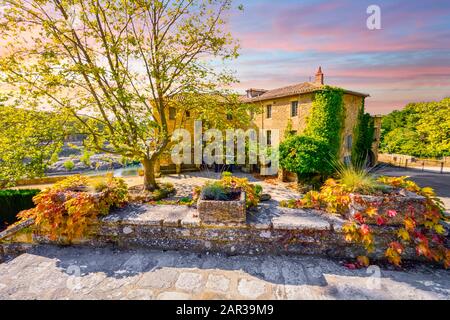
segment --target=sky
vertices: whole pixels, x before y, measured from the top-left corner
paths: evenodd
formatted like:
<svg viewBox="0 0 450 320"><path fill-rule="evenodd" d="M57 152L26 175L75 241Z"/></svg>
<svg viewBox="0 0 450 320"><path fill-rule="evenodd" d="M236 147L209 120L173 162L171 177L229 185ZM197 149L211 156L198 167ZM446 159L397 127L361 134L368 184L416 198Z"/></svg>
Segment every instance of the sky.
<svg viewBox="0 0 450 320"><path fill-rule="evenodd" d="M272 89L313 79L318 67L321 66L325 76L325 84L337 86L347 89L370 94L366 101L366 110L373 114L385 114L404 107L408 102L435 101L450 96L450 0L336 0L332 1L310 0L240 0L244 7L243 12L236 10L230 18L230 28L233 35L241 44L240 57L230 65L240 82L233 87L241 93L251 87L255 88ZM369 30L366 24L367 18L371 15L366 12L369 5L378 5L381 10L381 30Z"/></svg>

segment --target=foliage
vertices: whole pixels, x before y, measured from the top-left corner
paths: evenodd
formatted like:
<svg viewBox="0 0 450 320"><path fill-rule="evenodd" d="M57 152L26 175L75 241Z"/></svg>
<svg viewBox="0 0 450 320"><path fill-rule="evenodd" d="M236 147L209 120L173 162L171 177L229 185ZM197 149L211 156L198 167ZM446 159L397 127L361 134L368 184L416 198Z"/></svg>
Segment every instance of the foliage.
<svg viewBox="0 0 450 320"><path fill-rule="evenodd" d="M93 154L93 153L85 149L81 157L80 156L80 160L85 166L90 167L91 165L91 161L90 159Z"/></svg>
<svg viewBox="0 0 450 320"><path fill-rule="evenodd" d="M127 186L123 180L109 175L105 179L105 186L99 193L90 192L90 182L88 178L78 175L70 177L55 184L51 187L42 191L33 198L36 207L25 211L20 212L18 216L22 221L31 218L35 219L34 224L38 230L47 234L51 240L58 240L70 242L86 234L88 227L95 224L98 216L107 215L111 207L118 207L126 203L128 196Z"/></svg>
<svg viewBox="0 0 450 320"><path fill-rule="evenodd" d="M240 189L246 193L246 207L248 208L257 206L259 202L259 196L256 190L257 189L256 185L249 183L247 178L240 178L233 176L229 177L223 177L219 182L225 187L233 189Z"/></svg>
<svg viewBox="0 0 450 320"><path fill-rule="evenodd" d="M352 163L356 166L367 159L372 146L373 141L374 137L374 123L373 119L369 113L365 113L364 100L358 114L357 121L353 134L354 140L352 147Z"/></svg>
<svg viewBox="0 0 450 320"><path fill-rule="evenodd" d="M3 105L0 96L0 188L10 186L14 186L17 181L21 179L40 177L44 175L45 170L52 161L52 156L60 150L63 144L63 140L67 130L63 116L44 112L37 112L16 107Z"/></svg>
<svg viewBox="0 0 450 320"><path fill-rule="evenodd" d="M311 112L307 122L307 126L303 135L293 135L287 134L286 139L280 145L280 166L289 171L296 173L300 180L309 180L318 174L326 176L332 173L333 169L330 165L331 161L337 158L341 143L341 131L343 126L344 116L343 91L342 89L326 86L315 94Z"/></svg>
<svg viewBox="0 0 450 320"><path fill-rule="evenodd" d="M144 1L129 0L121 1L106 0L87 2L82 0L66 1L23 1L3 0L7 5L0 18L1 40L5 47L4 54L0 60L1 81L7 83L7 92L19 98L28 106L45 106L55 111L70 115L79 126L79 133L87 135L86 146L97 151L116 154L141 162L144 167L144 187L149 190L157 188L154 166L157 160L169 146L172 128L169 119L169 109L175 106L177 118L184 113L186 106L183 102L183 98L201 100L209 96L225 96L220 89L235 81L231 73L217 68L217 62L237 58L238 45L227 29L227 14L231 9L232 0L210 0L176 1L166 0ZM210 105L195 103L200 106L199 115L205 112L209 115L224 114L224 103L217 98L215 103ZM231 104L241 111L248 107L235 98Z"/></svg>
<svg viewBox="0 0 450 320"><path fill-rule="evenodd" d="M375 177L368 171L363 167L351 164L350 165L346 165L342 163L338 163L336 167L337 182L343 186L346 191L354 193L369 194L373 194L380 190L385 189L381 183L377 181Z"/></svg>
<svg viewBox="0 0 450 320"><path fill-rule="evenodd" d="M450 116L450 98L446 98L438 102L409 103L403 110L394 111L382 118L382 131L381 152L403 154L421 157L441 157L450 155Z"/></svg>
<svg viewBox="0 0 450 320"><path fill-rule="evenodd" d="M73 161L72 160L68 160L63 163L65 164L63 164L66 170L71 171L74 169L75 165Z"/></svg>
<svg viewBox="0 0 450 320"><path fill-rule="evenodd" d="M285 140L281 143L279 148L280 156L280 166L284 169L297 174L300 177L307 176L313 174L329 174L332 170L330 163L327 159L331 159L327 142L322 138L315 138L303 135L296 135Z"/></svg>
<svg viewBox="0 0 450 320"><path fill-rule="evenodd" d="M308 118L307 126L305 130L305 134L313 138L323 138L326 142L328 151L334 158L338 155L341 143L341 131L342 131L345 114L343 98L343 89L326 86L319 91L315 93L314 99L311 112Z"/></svg>
<svg viewBox="0 0 450 320"><path fill-rule="evenodd" d="M384 250L387 260L397 266L401 264L401 257L408 246L413 247L418 255L437 262L442 262L446 268L450 267L450 251L445 245L445 229L442 223L448 220L445 215L443 205L432 189L428 187L422 188L405 177L378 177L377 182L397 189L402 188L426 197L426 207L425 212L416 212L413 206L407 207L408 211L404 218L402 227L393 229L393 235L399 240L390 242ZM383 245L383 241L376 241L374 227L367 224L367 218L375 219L377 226L384 226L391 219L397 216L398 212L394 210L388 210L384 212L379 212L377 207L370 204L364 204L365 211L356 213L353 219L344 224L343 229L346 241L363 245L368 254L374 252L377 243ZM350 202L349 187L332 179L328 179L319 192L313 191L306 194L303 199L285 201L280 205L294 208L312 208L325 210L331 213L344 214L349 208ZM383 202L377 205L382 206L390 203L397 194L384 194ZM362 197L356 200L363 203ZM364 261L369 258L363 257Z"/></svg>
<svg viewBox="0 0 450 320"><path fill-rule="evenodd" d="M222 172L222 177L231 177L232 175L232 173L227 171L223 171L225 172Z"/></svg>
<svg viewBox="0 0 450 320"><path fill-rule="evenodd" d="M32 208L34 205L32 199L36 194L41 191L38 189L21 189L17 190L0 190L0 230L5 224L10 224L16 222L16 216L20 211Z"/></svg>
<svg viewBox="0 0 450 320"><path fill-rule="evenodd" d="M230 194L230 190L226 188L219 182L214 182L216 183L210 183L203 187L202 192L203 196L205 200L215 200L224 201L231 200Z"/></svg>
<svg viewBox="0 0 450 320"><path fill-rule="evenodd" d="M287 122L286 129L285 127L284 134L284 139L288 139L294 136L292 131L293 131L292 119L289 118Z"/></svg>
<svg viewBox="0 0 450 320"><path fill-rule="evenodd" d="M240 178L233 176L225 175L218 181L213 184L220 186L226 190L240 190L246 192L246 208L256 207L259 202L259 197L262 192L262 186L249 183L247 178ZM193 202L197 201L203 189L209 185L207 184L203 188L198 186L193 188Z"/></svg>

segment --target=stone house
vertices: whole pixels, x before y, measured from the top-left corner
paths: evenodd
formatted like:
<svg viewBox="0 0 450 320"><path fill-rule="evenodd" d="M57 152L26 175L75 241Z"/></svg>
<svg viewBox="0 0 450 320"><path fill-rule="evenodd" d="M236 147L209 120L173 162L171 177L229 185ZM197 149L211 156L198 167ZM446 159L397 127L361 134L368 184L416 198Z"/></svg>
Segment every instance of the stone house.
<svg viewBox="0 0 450 320"><path fill-rule="evenodd" d="M320 66L313 82L305 82L271 90L257 89L252 88L247 90L247 94L242 100L248 103L258 104L260 110L259 114L255 115L254 120L254 124L260 129L266 130L268 138L273 130L279 130L281 140L290 121L293 133L300 134L305 130L307 123L307 118L310 113L315 92L321 89L324 85L324 75ZM370 95L344 89L344 95L345 117L340 154L341 158L344 162L349 162L351 158L351 153L353 138L353 131L357 123L357 116L365 98ZM374 117L375 125L375 138L372 147L371 162L376 164L380 139L381 117Z"/></svg>
<svg viewBox="0 0 450 320"><path fill-rule="evenodd" d="M269 141L273 130L279 130L279 136L281 140L290 121L293 133L301 134L305 130L309 113L310 113L315 92L321 89L324 85L324 75L320 66L313 82L305 82L271 90L259 89L253 88L246 90L246 95L241 98L244 103L256 104L260 112L253 114L253 127L264 130ZM357 116L365 98L370 95L344 89L344 94L345 118L340 153L342 161L347 162L351 161L351 152L353 140L353 131L357 123ZM193 124L196 117L185 110L178 110L171 108L166 116L168 120L169 130L171 131L179 127L182 122L182 127L193 133ZM381 117L375 115L374 119L375 127L375 136L372 148L372 152L370 160L373 164L377 162L378 150L380 139ZM161 167L175 166L171 163L169 156L166 156L161 159ZM188 170L195 169L195 166L183 164L178 170ZM231 120L224 117L224 121Z"/></svg>

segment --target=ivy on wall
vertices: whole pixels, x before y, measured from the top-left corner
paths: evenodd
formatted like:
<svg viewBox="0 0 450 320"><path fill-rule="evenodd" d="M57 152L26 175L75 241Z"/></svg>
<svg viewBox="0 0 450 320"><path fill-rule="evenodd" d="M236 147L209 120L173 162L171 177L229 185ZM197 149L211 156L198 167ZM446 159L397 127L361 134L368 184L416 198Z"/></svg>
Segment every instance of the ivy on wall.
<svg viewBox="0 0 450 320"><path fill-rule="evenodd" d="M357 119L357 123L353 131L354 141L352 148L352 161L353 165L358 166L368 161L369 153L371 149L374 136L374 123L373 119L370 114L366 113L365 112L364 100L363 99L362 106L359 111Z"/></svg>
<svg viewBox="0 0 450 320"><path fill-rule="evenodd" d="M312 105L312 109L308 119L305 135L315 138L323 138L327 143L330 155L337 157L340 149L341 141L341 136L345 115L343 97L343 89L327 86L326 86L323 89L315 93L315 97Z"/></svg>
<svg viewBox="0 0 450 320"><path fill-rule="evenodd" d="M302 135L297 135L289 137L280 144L280 164L283 169L296 173L300 180L306 180L316 175L321 175L325 176L333 172L332 162L338 155L341 143L341 135L344 119L343 89L326 86L316 93L305 131Z"/></svg>

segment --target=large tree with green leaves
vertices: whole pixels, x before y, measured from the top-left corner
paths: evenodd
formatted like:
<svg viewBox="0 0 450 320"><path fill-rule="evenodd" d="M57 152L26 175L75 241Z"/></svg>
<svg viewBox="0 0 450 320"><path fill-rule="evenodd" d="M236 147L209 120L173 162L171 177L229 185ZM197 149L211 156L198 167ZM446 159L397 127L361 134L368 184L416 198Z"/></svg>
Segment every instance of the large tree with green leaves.
<svg viewBox="0 0 450 320"><path fill-rule="evenodd" d="M211 61L215 62L236 57L238 47L226 28L226 16L231 8L231 0L155 0L151 1L133 0L0 0L4 9L0 20L3 42L8 54L0 59L0 80L28 106L44 106L56 112L63 112L77 119L87 137L86 145L98 151L116 154L140 160L144 168L144 186L148 191L157 188L154 172L155 162L170 143L170 131L168 127L168 109L179 96L185 94L201 95L216 93L220 87L235 80L230 74L212 67Z"/></svg>
<svg viewBox="0 0 450 320"><path fill-rule="evenodd" d="M437 102L410 103L402 110L394 111L382 118L382 132L381 151L388 153L394 153L410 155L422 157L435 157L450 156L450 98L446 98Z"/></svg>

